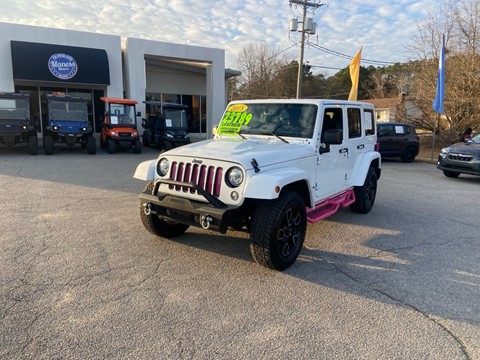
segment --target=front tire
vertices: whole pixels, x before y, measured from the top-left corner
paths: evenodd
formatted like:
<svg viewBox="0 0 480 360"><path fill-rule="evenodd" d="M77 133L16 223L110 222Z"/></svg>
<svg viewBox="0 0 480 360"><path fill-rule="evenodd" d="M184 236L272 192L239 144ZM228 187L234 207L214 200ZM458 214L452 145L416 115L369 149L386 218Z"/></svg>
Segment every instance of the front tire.
<svg viewBox="0 0 480 360"><path fill-rule="evenodd" d="M54 151L53 137L49 135L45 136L44 136L43 140L44 152L46 155L52 155Z"/></svg>
<svg viewBox="0 0 480 360"><path fill-rule="evenodd" d="M182 224L178 223L173 223L167 222L159 218L156 214L150 213L149 215L145 214L143 205L140 205L140 216L142 223L146 230L155 235L166 238L172 238L183 234L189 227L189 225ZM151 182L144 188L143 192L151 194L155 183Z"/></svg>
<svg viewBox="0 0 480 360"><path fill-rule="evenodd" d="M96 142L94 137L92 136L90 137L88 137L86 145L87 153L90 154L96 154Z"/></svg>
<svg viewBox="0 0 480 360"><path fill-rule="evenodd" d="M108 139L107 142L107 152L110 154L114 154L116 151L116 145L114 140Z"/></svg>
<svg viewBox="0 0 480 360"><path fill-rule="evenodd" d="M135 154L139 154L141 153L143 149L142 142L140 140L136 140L134 143L133 148L133 153Z"/></svg>
<svg viewBox="0 0 480 360"><path fill-rule="evenodd" d="M358 186L354 188L355 197L355 201L350 207L352 211L365 214L369 212L373 207L376 195L377 187L377 174L375 169L371 165L365 179L363 186Z"/></svg>
<svg viewBox="0 0 480 360"><path fill-rule="evenodd" d="M38 155L38 139L36 134L32 135L30 135L28 141L28 153L31 155Z"/></svg>
<svg viewBox="0 0 480 360"><path fill-rule="evenodd" d="M452 178L456 178L460 176L460 173L456 172L447 171L443 171L444 175L447 177Z"/></svg>
<svg viewBox="0 0 480 360"><path fill-rule="evenodd" d="M250 232L251 238L250 251L253 258L256 262L269 268L281 271L286 269L294 263L298 256L303 246L306 232L306 210L304 201L298 193L287 191L277 199L261 203L257 208L252 219Z"/></svg>

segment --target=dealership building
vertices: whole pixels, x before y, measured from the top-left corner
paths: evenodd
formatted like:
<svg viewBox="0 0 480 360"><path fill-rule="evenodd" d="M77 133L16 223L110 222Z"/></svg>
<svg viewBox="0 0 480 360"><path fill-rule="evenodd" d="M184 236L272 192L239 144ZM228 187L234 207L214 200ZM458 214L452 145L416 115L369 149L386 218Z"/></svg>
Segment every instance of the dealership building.
<svg viewBox="0 0 480 360"><path fill-rule="evenodd" d="M63 94L85 98L89 105L89 118L96 133L100 132L100 121L105 109L104 103L100 100L101 96L133 99L138 102L137 109L144 117L146 110L144 100L157 100L184 104L188 106L188 122L191 137L200 139L210 137L212 127L217 123L221 117L227 101L226 81L229 77L241 75L236 71L225 68L225 53L223 49L209 48L133 38L123 38L119 36L5 23L0 23L0 92L21 92L30 94L32 118L37 119L37 130L41 134L42 94Z"/></svg>

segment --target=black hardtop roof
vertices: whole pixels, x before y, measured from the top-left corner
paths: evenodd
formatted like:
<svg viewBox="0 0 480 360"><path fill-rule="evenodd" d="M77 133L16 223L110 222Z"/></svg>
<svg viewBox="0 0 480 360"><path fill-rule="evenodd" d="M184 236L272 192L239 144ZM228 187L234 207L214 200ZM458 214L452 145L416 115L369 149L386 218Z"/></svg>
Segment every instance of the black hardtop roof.
<svg viewBox="0 0 480 360"><path fill-rule="evenodd" d="M402 125L411 126L409 127L415 128L415 125L407 123L397 122L378 122L377 120L377 126L382 125Z"/></svg>
<svg viewBox="0 0 480 360"><path fill-rule="evenodd" d="M15 99L28 99L30 98L30 94L24 93L4 92L0 92L0 98Z"/></svg>
<svg viewBox="0 0 480 360"><path fill-rule="evenodd" d="M188 109L188 106L186 105L175 103L164 102L152 100L148 101L144 101L142 102L148 105L155 105L159 106L163 108L167 108L184 109Z"/></svg>
<svg viewBox="0 0 480 360"><path fill-rule="evenodd" d="M67 101L82 102L87 102L87 100L81 97L72 96L68 95L61 95L51 94L47 94L47 100L58 100L62 101L63 100Z"/></svg>

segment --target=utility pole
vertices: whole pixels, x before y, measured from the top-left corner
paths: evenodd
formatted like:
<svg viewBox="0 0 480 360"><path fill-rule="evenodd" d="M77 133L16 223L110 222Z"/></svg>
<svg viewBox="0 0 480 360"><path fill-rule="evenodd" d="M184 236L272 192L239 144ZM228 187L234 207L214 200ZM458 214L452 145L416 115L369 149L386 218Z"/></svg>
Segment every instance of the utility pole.
<svg viewBox="0 0 480 360"><path fill-rule="evenodd" d="M319 2L317 3L307 1L297 0L289 0L290 4L296 4L302 6L303 8L302 22L301 39L299 58L299 63L297 79L297 86L296 99L301 98L302 83L303 73L304 46L305 40L305 26L307 10L308 6L309 7L317 8L324 5L326 5Z"/></svg>

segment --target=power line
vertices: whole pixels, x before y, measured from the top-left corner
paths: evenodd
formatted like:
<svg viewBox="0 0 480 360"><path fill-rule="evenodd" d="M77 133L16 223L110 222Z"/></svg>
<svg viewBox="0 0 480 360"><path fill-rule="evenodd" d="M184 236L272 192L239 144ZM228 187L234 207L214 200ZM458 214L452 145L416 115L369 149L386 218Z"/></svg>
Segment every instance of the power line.
<svg viewBox="0 0 480 360"><path fill-rule="evenodd" d="M335 51L316 44L310 43L309 45L314 48L335 56L341 57L349 60L353 59L353 56L352 56ZM376 65L388 65L393 64L393 62L389 62L374 60L362 58L361 61L365 63Z"/></svg>

